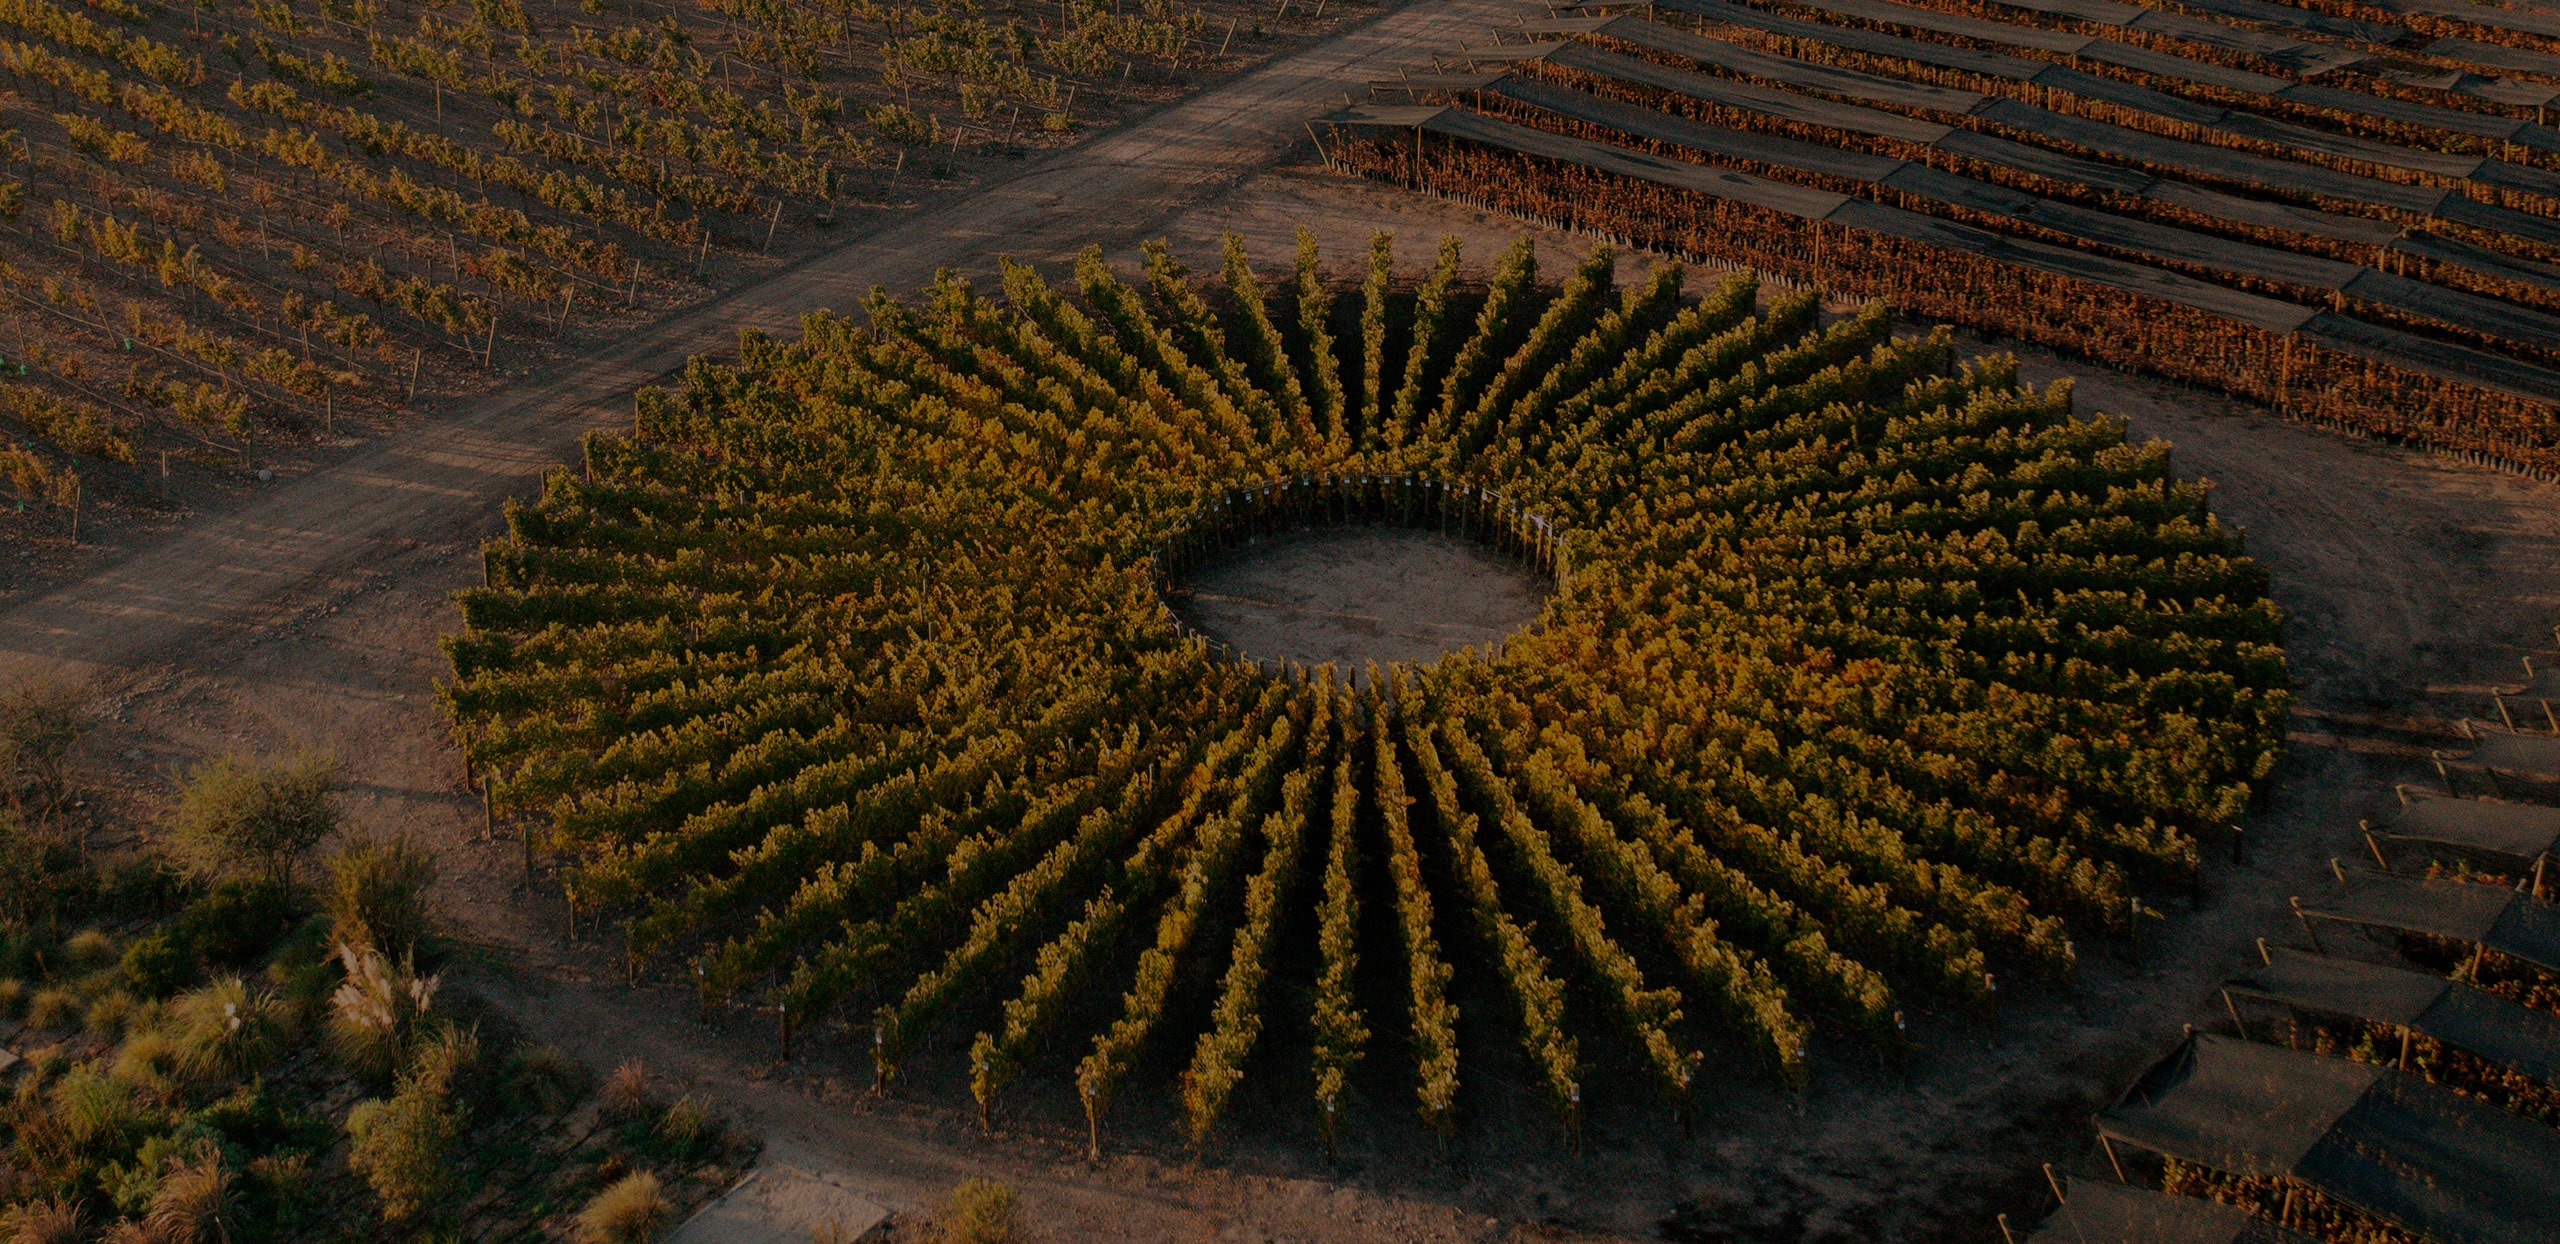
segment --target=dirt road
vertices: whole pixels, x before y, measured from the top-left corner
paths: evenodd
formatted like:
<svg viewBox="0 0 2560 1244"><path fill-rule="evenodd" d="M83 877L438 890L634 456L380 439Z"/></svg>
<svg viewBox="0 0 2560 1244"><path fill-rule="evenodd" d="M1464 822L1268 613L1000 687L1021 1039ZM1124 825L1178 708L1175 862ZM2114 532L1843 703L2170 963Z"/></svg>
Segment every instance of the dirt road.
<svg viewBox="0 0 2560 1244"><path fill-rule="evenodd" d="M186 649L207 629L257 625L285 615L340 573L360 569L399 541L443 540L489 526L501 496L526 493L546 468L573 456L579 433L625 419L632 390L672 371L693 353L722 348L742 325L786 330L812 308L852 309L871 286L910 291L943 266L984 273L999 254L1052 263L1095 241L1112 248L1161 230L1172 217L1229 189L1305 139L1305 122L1364 85L1523 8L1516 0L1421 0L1067 152L947 208L913 217L704 307L661 323L573 366L538 375L452 415L393 436L348 461L287 482L232 513L207 518L149 550L0 614L0 665L113 669Z"/></svg>

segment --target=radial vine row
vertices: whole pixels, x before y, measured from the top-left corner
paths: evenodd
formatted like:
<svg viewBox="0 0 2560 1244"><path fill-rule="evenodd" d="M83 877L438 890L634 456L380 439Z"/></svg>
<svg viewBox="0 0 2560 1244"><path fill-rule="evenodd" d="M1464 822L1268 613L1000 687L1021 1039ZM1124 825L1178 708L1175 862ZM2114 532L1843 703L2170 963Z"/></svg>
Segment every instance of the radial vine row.
<svg viewBox="0 0 2560 1244"><path fill-rule="evenodd" d="M1745 1052L1773 1077L1800 1084L1822 1048L1900 1047L1904 1009L1987 1007L2001 981L2066 979L2080 938L2120 933L2135 895L2197 868L2196 832L2236 815L2275 762L2286 695L2278 610L2197 487L2113 419L2075 415L2067 386L2024 387L2007 358L1956 359L1945 334L1898 335L1880 307L1828 320L1811 294L1764 297L1745 276L1693 298L1676 268L1624 280L1605 250L1550 286L1524 241L1469 284L1453 239L1426 273L1402 274L1383 234L1349 284L1335 285L1304 236L1293 272L1262 274L1233 240L1210 281L1154 246L1134 279L1087 253L1064 286L1009 264L997 297L948 276L909 302L875 294L859 318L814 313L797 342L746 333L735 362L698 361L508 519L464 610L442 699L494 812L543 837L577 910L621 930L636 970L696 973L711 1002L780 1004L791 1027L829 1026L872 1054L883 1085L929 1044L965 1049L983 1111L1025 1073L1073 1083L1095 1133L1132 1084L1173 1094L1184 1131L1206 1140L1242 1088L1299 1098L1329 1142L1387 1084L1435 1128L1459 1123L1482 1033L1505 1033L1564 1118L1577 1117L1595 1065L1642 1069L1611 1081L1686 1113L1711 1052ZM1454 480L1551 519L1573 566L1533 628L1421 667L1274 675L1218 656L1163 609L1151 560L1213 498L1306 478Z"/></svg>

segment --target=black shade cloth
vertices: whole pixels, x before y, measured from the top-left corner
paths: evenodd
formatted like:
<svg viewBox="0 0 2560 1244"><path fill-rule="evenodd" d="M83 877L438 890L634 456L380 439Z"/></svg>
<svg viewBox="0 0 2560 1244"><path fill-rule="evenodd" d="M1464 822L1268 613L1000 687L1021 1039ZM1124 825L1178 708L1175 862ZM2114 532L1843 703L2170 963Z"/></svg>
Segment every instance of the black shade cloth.
<svg viewBox="0 0 2560 1244"><path fill-rule="evenodd" d="M2478 729L2477 744L2460 758L2466 762L2497 770L2560 779L2560 737L2498 730Z"/></svg>
<svg viewBox="0 0 2560 1244"><path fill-rule="evenodd" d="M1400 122L1465 140L1561 161L1766 208L1790 215L1937 245L2187 306L2275 333L2299 333L2323 346L2449 380L2560 402L2560 374L2522 361L2206 282L2157 267L1995 233L1872 201L1540 131L1459 109L1404 109L1427 120ZM1379 120L1377 108L1352 108L1327 118L1343 124L1398 124Z"/></svg>
<svg viewBox="0 0 2560 1244"><path fill-rule="evenodd" d="M2322 311L2295 330L2307 339L2339 352L2370 358L2410 370L2546 402L2560 402L2560 374L2548 368L2450 342L2431 339Z"/></svg>
<svg viewBox="0 0 2560 1244"><path fill-rule="evenodd" d="M2514 282L2560 293L2560 268L2511 256L2459 239L2432 234L2413 232L2389 242L2391 248L2441 262L2469 268ZM2560 698L2560 683L2551 690L2540 693L2544 698ZM2548 672L2560 677L2560 668Z"/></svg>
<svg viewBox="0 0 2560 1244"><path fill-rule="evenodd" d="M2495 800L2458 798L2404 787L2402 810L2387 822L2373 829L2381 837L2455 846L2475 851L2531 860L2560 849L2560 808Z"/></svg>
<svg viewBox="0 0 2560 1244"><path fill-rule="evenodd" d="M2382 1067L2302 1054L2275 1047L2200 1033L2150 1070L2114 1104L2097 1115L2101 1135L2240 1175L2278 1177L2289 1175L2384 1073Z"/></svg>
<svg viewBox="0 0 2560 1244"><path fill-rule="evenodd" d="M2189 100L2162 91L2037 60L1785 17L1715 0L1662 0L1664 6L1711 20L1880 56L2048 87L2193 124L2340 157L2457 177L2469 177L2506 162L2430 151L2343 135ZM2560 133L2535 124L2473 114L2253 74L2095 38L2076 54L2147 74L2170 76L2243 93L2292 96L2298 90L2306 104L2475 133L2484 125L2520 143L2560 150ZM2026 35L2004 24L1938 15L1877 0L1805 0L1818 6L1897 14L1880 18L1915 28L1949 28L1960 22L1971 38L1999 38L2013 46L2042 46L2051 41L2048 32ZM2541 171L2518 167L2512 174L2526 179Z"/></svg>
<svg viewBox="0 0 2560 1244"><path fill-rule="evenodd" d="M2235 1207L2106 1182L2072 1179L2066 1184L2067 1199L2023 1244L2309 1244L2307 1238Z"/></svg>
<svg viewBox="0 0 2560 1244"><path fill-rule="evenodd" d="M2508 886L2449 880L2432 880L2373 873L2353 874L2348 886L2318 897L2302 896L2301 909L2306 915L2332 921L2450 938L2476 943L2551 971L2560 971L2560 910Z"/></svg>
<svg viewBox="0 0 2560 1244"><path fill-rule="evenodd" d="M2200 1033L2147 1072L2125 1096L2096 1116L2097 1129L2110 1140L2184 1158L2236 1174L2293 1178L2338 1201L2382 1217L2443 1244L2550 1244L2552 1224L2560 1221L2560 1131L2468 1099L2391 1069Z"/></svg>
<svg viewBox="0 0 2560 1244"><path fill-rule="evenodd" d="M1886 105L1973 115L2044 139L2127 161L2292 194L2302 193L2429 216L2544 243L2560 244L2560 222L2472 199L2442 187L2413 186L2257 154L2161 136L2105 122L2063 115L2027 103L1766 54L1634 17L1620 17L1599 33L1710 66L1805 90ZM2143 107L2156 94L2124 83L2126 95L2093 78L2089 88L2128 106ZM2508 168L2484 169L2476 157L2439 157L2457 169L2504 177ZM2211 125L2217 112L2180 110L2180 119ZM2548 175L2531 168L2525 174Z"/></svg>
<svg viewBox="0 0 2560 1244"><path fill-rule="evenodd" d="M1911 82L1876 74L1763 53L1638 17L1621 17L1599 32L1639 46L1680 56L1691 61L1804 89L1881 103L1962 114L1984 103L1988 97L1976 92Z"/></svg>
<svg viewBox="0 0 2560 1244"><path fill-rule="evenodd" d="M1906 161L1786 137L1736 130L1532 79L1506 79L1494 85L1495 92L1556 114L1718 157L1890 189L1931 202L2024 221L2076 240L2129 253L2137 259L2188 265L2224 275L2254 278L2322 291L2340 291L2396 310L2529 345L2560 347L2560 319L2485 297L2339 261L2062 203ZM2510 360L2484 365L2445 355L2480 381L2502 381L2508 369L2531 366ZM1606 63L1565 48L1557 54L1606 68ZM2433 355L2437 343L2425 342L2419 348Z"/></svg>
<svg viewBox="0 0 2560 1244"><path fill-rule="evenodd" d="M2225 990L2233 995L2261 999L2302 1011L2344 1016L2409 1030L2541 1079L2560 1082L2560 1019L2475 987L2427 972L2279 949L2271 952L2268 964L2226 983Z"/></svg>

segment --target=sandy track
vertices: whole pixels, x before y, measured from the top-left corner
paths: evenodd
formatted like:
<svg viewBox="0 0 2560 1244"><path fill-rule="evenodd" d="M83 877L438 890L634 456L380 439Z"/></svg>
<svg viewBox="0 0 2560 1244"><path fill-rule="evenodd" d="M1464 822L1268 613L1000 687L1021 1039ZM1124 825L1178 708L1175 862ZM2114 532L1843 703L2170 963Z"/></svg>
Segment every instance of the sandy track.
<svg viewBox="0 0 2560 1244"><path fill-rule="evenodd" d="M573 365L532 378L446 417L394 435L352 459L292 481L233 512L207 518L146 551L0 614L0 662L106 669L180 652L204 629L256 624L289 613L307 585L362 566L396 541L442 540L487 527L501 497L525 493L544 470L573 455L579 433L627 418L630 392L678 368L689 355L725 346L741 326L788 329L812 308L852 310L871 286L910 290L944 267L985 273L999 254L1055 263L1091 241L1114 247L1143 236L1271 163L1304 137L1304 123L1361 86L1522 7L1506 0L1422 0L1064 153L966 199L901 222L713 303L669 319Z"/></svg>

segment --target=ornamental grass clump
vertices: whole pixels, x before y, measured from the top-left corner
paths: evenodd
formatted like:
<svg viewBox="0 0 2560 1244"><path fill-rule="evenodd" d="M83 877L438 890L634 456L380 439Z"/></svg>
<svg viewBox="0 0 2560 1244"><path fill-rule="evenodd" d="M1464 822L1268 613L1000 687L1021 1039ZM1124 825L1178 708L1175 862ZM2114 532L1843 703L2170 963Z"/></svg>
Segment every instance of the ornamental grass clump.
<svg viewBox="0 0 2560 1244"><path fill-rule="evenodd" d="M346 977L331 997L328 1030L340 1058L353 1069L370 1076L387 1075L404 1060L423 1020L429 1015L439 983L437 975L419 975L407 957L395 963L377 951L341 945L338 956Z"/></svg>
<svg viewBox="0 0 2560 1244"><path fill-rule="evenodd" d="M235 976L200 988L176 998L167 1009L167 1023L179 1042L188 1072L202 1078L244 1078L268 1068L284 1052L292 1030L284 1007L270 990L253 988Z"/></svg>
<svg viewBox="0 0 2560 1244"><path fill-rule="evenodd" d="M572 1238L578 1244L639 1244L651 1237L673 1217L674 1207L654 1174L644 1171L628 1174L599 1192L577 1214Z"/></svg>

